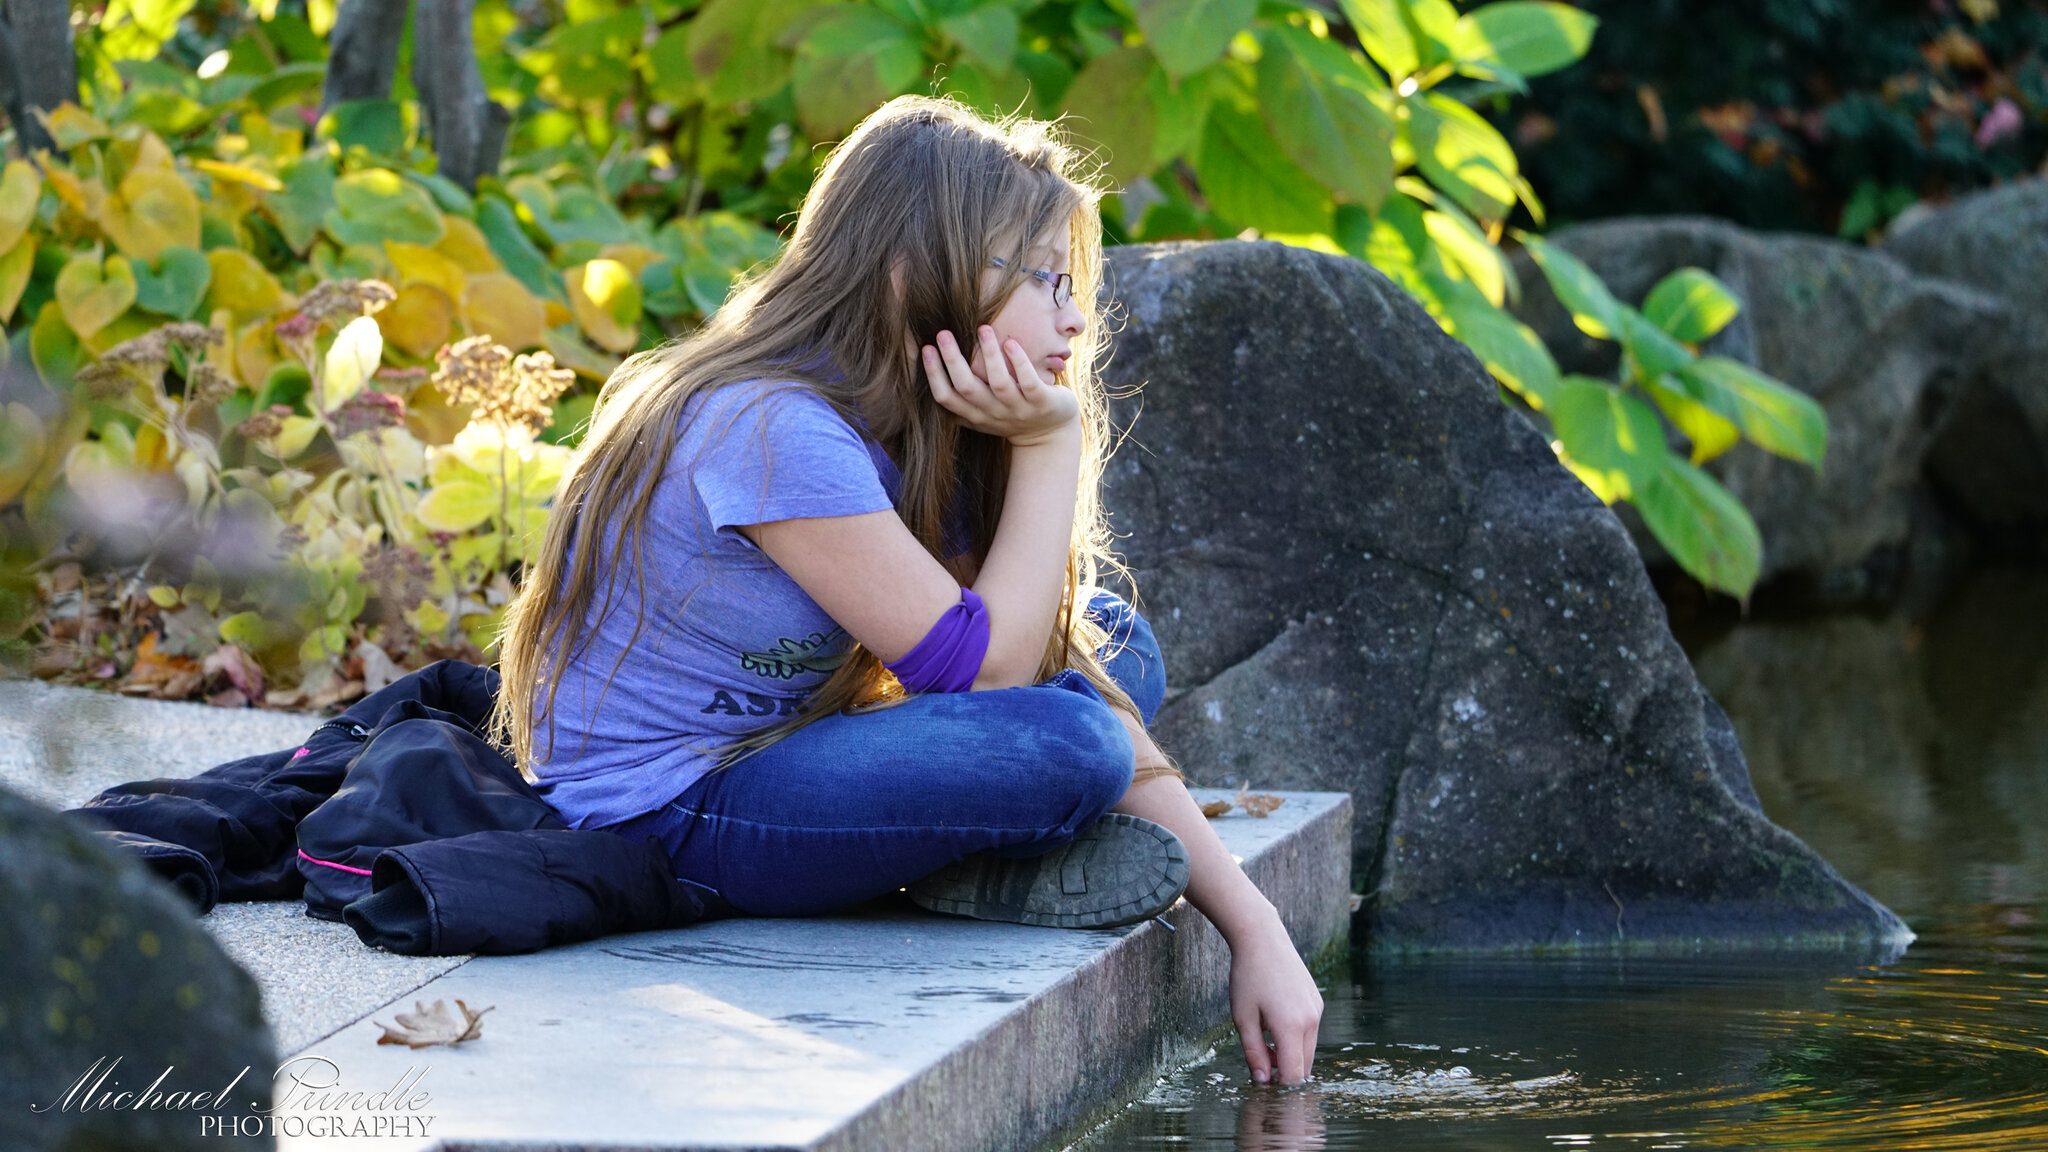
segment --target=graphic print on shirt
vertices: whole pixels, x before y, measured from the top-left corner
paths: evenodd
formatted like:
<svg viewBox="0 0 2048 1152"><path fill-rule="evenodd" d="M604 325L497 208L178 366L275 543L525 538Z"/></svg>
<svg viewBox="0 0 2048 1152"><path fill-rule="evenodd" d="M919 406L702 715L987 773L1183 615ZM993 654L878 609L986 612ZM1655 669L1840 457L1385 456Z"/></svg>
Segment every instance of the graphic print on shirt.
<svg viewBox="0 0 2048 1152"><path fill-rule="evenodd" d="M842 628L836 627L830 632L814 632L803 638L780 637L777 646L768 650L741 653L741 668L762 678L787 680L807 672L829 674L843 663L848 653L827 651L837 638L847 635ZM745 706L730 692L718 690L701 712L740 716L786 716L798 713L806 696L782 697L743 692L747 702Z"/></svg>

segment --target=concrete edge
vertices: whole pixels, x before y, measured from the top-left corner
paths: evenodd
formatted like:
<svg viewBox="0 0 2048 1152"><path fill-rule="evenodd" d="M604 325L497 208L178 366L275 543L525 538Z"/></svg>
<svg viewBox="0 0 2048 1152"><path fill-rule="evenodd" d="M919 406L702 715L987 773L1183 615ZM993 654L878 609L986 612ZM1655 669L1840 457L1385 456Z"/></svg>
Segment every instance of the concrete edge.
<svg viewBox="0 0 2048 1152"><path fill-rule="evenodd" d="M1173 931L1152 920L1133 928L1114 946L810 1147L820 1152L849 1152L880 1147L1059 1148L1080 1138L1151 1087L1159 1076L1205 1055L1229 1020L1229 947L1209 921L1184 899L1163 916ZM1323 970L1349 946L1352 802L1348 793L1295 793L1282 796L1334 796L1338 800L1294 832L1240 863L1245 872L1277 908L1312 972Z"/></svg>

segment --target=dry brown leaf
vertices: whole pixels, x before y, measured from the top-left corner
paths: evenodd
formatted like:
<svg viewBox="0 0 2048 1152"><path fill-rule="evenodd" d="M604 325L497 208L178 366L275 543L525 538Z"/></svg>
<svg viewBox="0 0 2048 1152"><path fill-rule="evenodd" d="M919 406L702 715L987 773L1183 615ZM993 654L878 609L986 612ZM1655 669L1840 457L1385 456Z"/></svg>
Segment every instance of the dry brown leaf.
<svg viewBox="0 0 2048 1152"><path fill-rule="evenodd" d="M1236 804L1254 817L1264 818L1274 809L1284 803L1284 798L1270 793L1253 793L1249 791L1249 785L1242 785L1233 800Z"/></svg>
<svg viewBox="0 0 2048 1152"><path fill-rule="evenodd" d="M1214 818L1224 815L1232 806L1232 800L1219 800L1202 804L1201 809L1205 817Z"/></svg>
<svg viewBox="0 0 2048 1152"><path fill-rule="evenodd" d="M414 1049L436 1045L449 1045L480 1038L482 1016L494 1006L472 1011L461 998L454 1001L461 1014L460 1020L449 1010L446 1001L437 999L431 1009L416 999L414 1013L394 1012L397 1027L376 1022L385 1031L377 1040L378 1044L405 1044Z"/></svg>

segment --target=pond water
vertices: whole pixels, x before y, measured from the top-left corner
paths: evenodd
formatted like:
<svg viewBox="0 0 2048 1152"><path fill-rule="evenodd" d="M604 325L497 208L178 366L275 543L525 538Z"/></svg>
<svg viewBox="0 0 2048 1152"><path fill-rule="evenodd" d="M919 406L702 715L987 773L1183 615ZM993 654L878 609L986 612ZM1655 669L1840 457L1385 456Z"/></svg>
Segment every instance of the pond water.
<svg viewBox="0 0 2048 1152"><path fill-rule="evenodd" d="M1072 1152L1163 1147L1270 1149L1603 1148L2048 1149L2048 612L2048 572L1986 568L1923 613L1753 621L1683 639L1704 683L1735 721L1765 812L1907 920L1919 938L1898 957L1845 955L1685 961L1607 957L1549 961L1379 962L1360 952L1319 977L1327 1001L1313 1080L1293 1088L1249 1084L1235 1031L1219 1032L1211 1058L1179 1071L1073 1147Z"/></svg>

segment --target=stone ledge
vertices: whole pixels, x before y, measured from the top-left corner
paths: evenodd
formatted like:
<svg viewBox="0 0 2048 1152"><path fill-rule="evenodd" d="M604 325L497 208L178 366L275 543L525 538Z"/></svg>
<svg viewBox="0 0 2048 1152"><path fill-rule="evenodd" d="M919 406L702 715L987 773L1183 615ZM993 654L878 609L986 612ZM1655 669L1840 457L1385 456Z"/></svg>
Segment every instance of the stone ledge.
<svg viewBox="0 0 2048 1152"><path fill-rule="evenodd" d="M1040 929L932 915L894 895L829 918L723 920L677 930L620 935L520 957L477 957L401 998L396 1008L442 999L490 1009L479 1042L418 1050L376 1044L389 1006L296 1054L333 1061L347 1090L380 1092L407 1078L433 1098L415 1114L431 1117L425 1137L372 1140L364 1147L419 1149L1033 1148L1074 1139L1166 1070L1199 1056L1228 1021L1228 950L1218 932L1184 900L1159 919L1106 932ZM1348 931L1350 800L1344 793L1282 793L1288 801L1264 819L1234 811L1212 825L1287 921L1298 948L1317 965L1345 946ZM332 1137L292 1134L293 1117L313 1123L310 1111L285 1101L279 1148L333 1149ZM1198 800L1225 798L1228 791L1196 789Z"/></svg>
<svg viewBox="0 0 2048 1152"><path fill-rule="evenodd" d="M828 918L724 920L672 931L619 935L521 957L407 957L365 948L346 926L305 918L300 901L224 903L200 921L259 982L280 1054L333 1060L343 1091L385 1092L416 1067L415 1089L430 1093L427 1137L358 1141L289 1131L315 1118L302 1106L280 1107L280 1148L744 1148L1038 1148L1075 1139L1166 1070L1199 1056L1228 1024L1228 947L1185 900L1156 920L1105 932L1037 929L932 915L897 895ZM97 691L0 681L0 780L53 807L77 806L108 785L153 776L191 775L231 758L291 746L320 722L318 717L125 699ZM1345 792L1280 792L1287 802L1262 819L1234 810L1211 825L1286 921L1298 949L1319 969L1348 944L1352 802ZM479 1042L417 1050L374 1043L393 1011L455 997L490 1011ZM1229 790L1194 789L1198 801L1229 798Z"/></svg>

